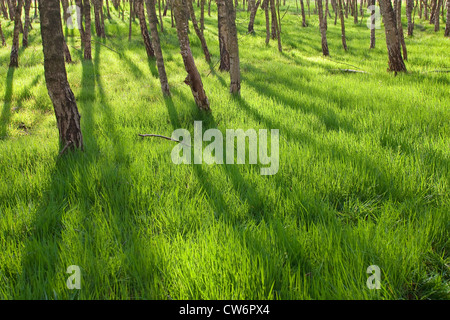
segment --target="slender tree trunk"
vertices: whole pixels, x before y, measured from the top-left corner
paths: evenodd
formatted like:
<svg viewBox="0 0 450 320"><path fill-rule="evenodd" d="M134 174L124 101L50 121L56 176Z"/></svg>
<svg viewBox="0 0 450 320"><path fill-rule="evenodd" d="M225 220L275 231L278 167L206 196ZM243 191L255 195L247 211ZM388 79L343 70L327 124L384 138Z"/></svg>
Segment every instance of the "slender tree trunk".
<svg viewBox="0 0 450 320"><path fill-rule="evenodd" d="M345 27L344 14L342 4L342 0L338 0L339 14L339 16L341 24L341 30L342 44L345 51L347 51L346 37L345 34Z"/></svg>
<svg viewBox="0 0 450 320"><path fill-rule="evenodd" d="M255 5L255 0L250 0L252 4L251 3L250 18L248 28L248 33L253 33L254 31L254 22L258 8L261 3L261 0L258 0Z"/></svg>
<svg viewBox="0 0 450 320"><path fill-rule="evenodd" d="M82 0L75 0L76 5L79 9L80 11L80 15L81 16L77 17L77 27L79 31L81 40L81 45L84 49L85 41L85 33L83 25L83 17L84 15L83 4Z"/></svg>
<svg viewBox="0 0 450 320"><path fill-rule="evenodd" d="M427 20L429 19L428 12L428 0L423 0L424 6L424 19Z"/></svg>
<svg viewBox="0 0 450 320"><path fill-rule="evenodd" d="M31 25L30 15L31 1L33 0L25 0L24 12L25 14L25 22L24 26L23 35L22 44L24 48L28 47L28 35L29 29Z"/></svg>
<svg viewBox="0 0 450 320"><path fill-rule="evenodd" d="M0 5L2 12L3 15L6 20L10 19L9 18L8 12L4 1L6 0L0 0Z"/></svg>
<svg viewBox="0 0 450 320"><path fill-rule="evenodd" d="M203 34L198 26L193 5L191 0L187 0L187 3L193 26L196 33L201 43L202 49L204 53L206 61L209 62L211 61L210 54Z"/></svg>
<svg viewBox="0 0 450 320"><path fill-rule="evenodd" d="M408 25L407 32L408 37L413 35L413 30L414 26L412 18L412 14L414 5L414 0L406 0L406 13Z"/></svg>
<svg viewBox="0 0 450 320"><path fill-rule="evenodd" d="M434 20L435 26L434 31L437 32L439 31L440 27L440 9L442 1L443 0L437 0L435 15L435 22Z"/></svg>
<svg viewBox="0 0 450 320"><path fill-rule="evenodd" d="M102 35L102 30L100 14L100 0L92 0L94 9L94 15L95 27L96 35L99 37L103 36Z"/></svg>
<svg viewBox="0 0 450 320"><path fill-rule="evenodd" d="M131 41L132 31L132 23L133 19L132 15L133 7L133 1L135 0L129 0L130 7L130 11L129 28L129 32L128 41Z"/></svg>
<svg viewBox="0 0 450 320"><path fill-rule="evenodd" d="M218 20L218 34L219 40L220 60L219 71L230 71L230 66L229 43L229 36L226 7L225 4L225 0L217 0Z"/></svg>
<svg viewBox="0 0 450 320"><path fill-rule="evenodd" d="M317 2L319 19L320 28L322 43L322 52L324 56L329 56L328 43L327 45L326 30L325 23L324 19L323 14L322 0L318 0Z"/></svg>
<svg viewBox="0 0 450 320"><path fill-rule="evenodd" d="M275 26L275 33L278 45L278 49L281 53L282 52L281 39L279 25L278 23L279 21L277 17L277 12L275 6L275 0L270 0L270 3L272 15L272 27Z"/></svg>
<svg viewBox="0 0 450 320"><path fill-rule="evenodd" d="M237 33L236 22L235 24L236 16L236 12L232 0L225 0L225 5L227 13L228 23L229 48L230 62L230 93L240 95L240 81L241 83L240 74L240 69L239 50Z"/></svg>
<svg viewBox="0 0 450 320"><path fill-rule="evenodd" d="M87 60L92 60L91 39L91 17L90 0L83 0L83 9L85 21L85 25L84 46L84 59Z"/></svg>
<svg viewBox="0 0 450 320"><path fill-rule="evenodd" d="M302 0L300 0L301 9L302 19L302 27L307 27L305 12L304 5L304 1Z"/></svg>
<svg viewBox="0 0 450 320"><path fill-rule="evenodd" d="M399 37L396 25L396 19L392 5L391 0L379 0L381 11L384 18L384 21L387 47L389 60L389 71L400 72L406 71L406 67L402 58Z"/></svg>
<svg viewBox="0 0 450 320"><path fill-rule="evenodd" d="M275 1L273 0L269 0L270 11L271 17L271 35L272 39L276 39L277 37L277 21L275 5L271 3Z"/></svg>
<svg viewBox="0 0 450 320"><path fill-rule="evenodd" d="M9 11L9 16L11 21L14 21L15 19L15 6L13 1L11 0L7 0L7 3Z"/></svg>
<svg viewBox="0 0 450 320"><path fill-rule="evenodd" d="M100 4L100 10L101 26L101 37L105 39L106 38L105 27L104 19L103 4L103 0L99 0Z"/></svg>
<svg viewBox="0 0 450 320"><path fill-rule="evenodd" d="M205 28L204 21L204 14L205 0L201 0L201 7L200 24L200 28L203 35L203 33Z"/></svg>
<svg viewBox="0 0 450 320"><path fill-rule="evenodd" d="M110 9L109 4L109 0L106 0L107 17L109 19L111 19Z"/></svg>
<svg viewBox="0 0 450 320"><path fill-rule="evenodd" d="M262 5L262 10L263 8L265 13L266 29L266 38L265 43L267 46L270 40L270 20L268 8L269 4L269 0L263 0Z"/></svg>
<svg viewBox="0 0 450 320"><path fill-rule="evenodd" d="M370 49L376 48L375 47L375 41L376 43L375 36L375 22L373 19L371 25L370 31L371 29L370 42ZM374 17L375 15L375 8L374 10L376 0L369 0L369 1L373 7L373 9L371 12L371 17Z"/></svg>
<svg viewBox="0 0 450 320"><path fill-rule="evenodd" d="M160 82L162 91L164 96L170 96L170 91L167 77L165 69L164 61L162 52L160 44L160 40L157 28L157 23L158 19L156 13L155 5L155 0L146 0L147 9L148 13L150 26L153 49L155 53Z"/></svg>
<svg viewBox="0 0 450 320"><path fill-rule="evenodd" d="M64 41L64 46L63 46L65 61L67 63L72 63L72 58L70 52L70 51L67 44L65 40Z"/></svg>
<svg viewBox="0 0 450 320"><path fill-rule="evenodd" d="M354 24L358 24L358 15L357 0L354 0L354 10L353 8L354 14Z"/></svg>
<svg viewBox="0 0 450 320"><path fill-rule="evenodd" d="M429 24L434 24L435 22L435 17L437 2L437 0L432 0L431 7L431 11Z"/></svg>
<svg viewBox="0 0 450 320"><path fill-rule="evenodd" d="M445 37L449 37L450 35L450 1L448 0L447 1L447 9L446 22L446 26L444 34Z"/></svg>
<svg viewBox="0 0 450 320"><path fill-rule="evenodd" d="M22 8L23 4L23 0L18 0L18 2L17 6L14 11L15 13L14 24L13 39L13 43L11 51L10 59L10 63L9 67L13 67L17 68L18 66L18 59L19 41L19 37L20 27Z"/></svg>
<svg viewBox="0 0 450 320"><path fill-rule="evenodd" d="M148 58L152 58L156 56L155 55L152 45L151 39L148 30L145 17L144 3L143 0L136 0L135 4L136 6L137 14L140 26L141 32L146 50L147 56Z"/></svg>
<svg viewBox="0 0 450 320"><path fill-rule="evenodd" d="M54 109L58 127L60 144L66 149L78 148L83 149L83 140L80 123L80 117L74 95L68 82L64 61L64 55L62 50L64 43L61 20L60 8L58 0L40 0L39 7L41 26L41 32L44 56L44 67L46 84Z"/></svg>
<svg viewBox="0 0 450 320"><path fill-rule="evenodd" d="M396 14L396 19L397 27L399 38L403 53L403 58L406 62L407 60L407 50L404 38L404 35L402 21L401 17L402 9L401 11L402 0L395 0L394 3L396 3L397 7Z"/></svg>
<svg viewBox="0 0 450 320"><path fill-rule="evenodd" d="M188 74L184 82L189 85L195 101L198 107L202 110L210 110L209 101L204 90L202 81L191 52L189 39L187 31L187 7L186 0L174 0L174 14L176 22L177 34L179 41L181 54L184 63L185 69Z"/></svg>
<svg viewBox="0 0 450 320"><path fill-rule="evenodd" d="M0 23L0 35L2 42L2 46L6 46L6 43L3 31L1 25L1 20Z"/></svg>

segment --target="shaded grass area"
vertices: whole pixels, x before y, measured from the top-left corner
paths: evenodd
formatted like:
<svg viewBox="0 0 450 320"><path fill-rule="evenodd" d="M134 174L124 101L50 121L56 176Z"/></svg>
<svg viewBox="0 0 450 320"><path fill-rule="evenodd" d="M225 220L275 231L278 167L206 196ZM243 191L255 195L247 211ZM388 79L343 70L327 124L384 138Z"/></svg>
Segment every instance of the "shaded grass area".
<svg viewBox="0 0 450 320"><path fill-rule="evenodd" d="M78 101L86 150L58 157L58 131L45 85L38 23L30 33L30 47L20 51L18 70L7 69L10 48L0 48L0 251L0 298L5 299L21 298L42 299L449 299L449 240L450 98L448 94L449 75L422 72L450 67L447 53L450 42L425 22L406 43L409 51L408 73L395 76L386 72L387 60L383 28L376 31L377 49L368 50L370 30L347 19L348 53L342 50L339 27L328 20L328 38L331 58L322 58L317 16L311 15L308 28L301 28L301 19L292 3L282 22L283 53L278 53L274 40L265 46L264 12L258 12L254 35L246 35L248 12L238 11L242 81L241 97L233 98L228 95L229 75L213 69L218 58L217 22L214 4L211 17L206 16L205 36L212 56L212 64L205 63L200 43L191 29L191 45L213 112L209 114L199 112L184 81L185 73L174 28L170 28L170 15L166 18L161 38L172 97L162 98L155 61L147 59L136 19L131 42L127 39L127 20L123 21L113 9L111 20L106 20L107 40L94 38L92 62L83 61L78 31L66 29L66 37L75 63L67 66L69 81ZM275 176L260 176L260 165L174 165L171 160L172 141L138 138L137 133L156 133L169 136L177 127L193 131L194 120L203 120L203 129L280 129L280 170ZM67 290L67 269L71 265L81 266L81 290ZM366 268L378 264L382 273L380 290L368 290ZM348 68L348 63L370 74L338 74L330 69ZM12 25L4 23L6 39L11 39Z"/></svg>

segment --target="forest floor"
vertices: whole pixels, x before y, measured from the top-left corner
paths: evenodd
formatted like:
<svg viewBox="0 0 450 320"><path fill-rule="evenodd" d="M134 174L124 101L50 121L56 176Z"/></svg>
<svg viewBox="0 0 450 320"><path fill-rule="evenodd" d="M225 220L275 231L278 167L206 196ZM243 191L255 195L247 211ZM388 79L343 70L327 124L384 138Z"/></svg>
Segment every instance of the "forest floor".
<svg viewBox="0 0 450 320"><path fill-rule="evenodd" d="M434 70L450 70L449 39L435 33L431 24L416 17L414 35L405 39L408 51L407 73L396 75L388 72L384 28L376 30L376 49L369 50L370 32L365 21L355 26L351 17L346 20L348 52L342 50L340 25L328 18L329 59L322 57L317 15L307 16L309 27L303 28L293 2L282 21L282 54L273 39L266 47L264 12L258 11L254 35L246 34L249 14L240 10L237 15L242 84L240 98L232 98L229 93L229 74L218 71L217 17L214 4L211 17L206 16L205 35L213 61L206 63L198 40L191 26L191 47L213 111L206 113L198 110L187 85L175 28L171 28L170 14L164 18L164 31L160 36L172 98L162 98L155 60L147 59L137 20L133 23L132 41L128 41L128 14L123 21L113 9L111 20L106 19L106 41L93 36L92 61L83 61L78 30L65 29L74 64L67 65L68 77L80 111L85 150L59 156L58 130L45 83L39 25L35 20L28 49L19 49L19 69L8 69L13 23L2 23L9 46L0 48L0 299L450 299L450 74ZM225 134L226 129L280 129L279 171L276 175L260 176L260 164L175 165L170 158L175 142L154 138L141 138L137 134L150 133L170 136L175 129L184 128L193 133L194 120L203 121L203 131L216 127ZM81 268L81 290L68 290L66 269L73 264ZM381 269L381 289L369 290L367 267L374 265ZM363 70L368 73L347 73L335 69Z"/></svg>

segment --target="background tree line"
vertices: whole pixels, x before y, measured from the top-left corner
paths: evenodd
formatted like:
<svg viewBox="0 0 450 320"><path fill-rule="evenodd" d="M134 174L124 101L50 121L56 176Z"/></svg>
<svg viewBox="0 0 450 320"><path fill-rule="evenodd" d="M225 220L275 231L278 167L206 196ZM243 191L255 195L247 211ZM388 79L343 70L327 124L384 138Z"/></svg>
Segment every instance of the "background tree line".
<svg viewBox="0 0 450 320"><path fill-rule="evenodd" d="M9 68L19 68L20 33L22 36L22 45L25 49L28 44L28 33L32 27L31 20L39 17L44 57L45 78L49 95L52 101L57 121L62 152L68 149L76 148L83 149L83 139L80 127L80 117L74 95L67 80L65 63L71 63L72 59L63 32L63 24L73 23L73 17L77 15L76 26L80 33L84 60L92 60L91 44L96 38L106 38L105 20L111 17L112 6L125 21L125 9L129 10L129 31L128 38L131 40L132 22L138 19L143 42L148 58L155 59L162 91L165 96L170 96L170 89L167 79L159 34L164 31L163 16L170 14L172 27L176 28L180 49L186 73L185 83L190 87L194 100L199 108L206 111L210 110L210 104L192 54L189 36L191 24L200 42L206 61L211 63L211 56L203 33L205 26L205 9L211 15L211 0L113 0L84 0L0 0L1 18L15 22L14 27ZM276 39L278 50L282 52L282 20L287 11L280 12L281 0L235 0L216 0L217 10L217 25L220 53L219 62L219 70L230 73L230 94L239 95L241 87L238 34L236 24L236 10L247 10L249 14L247 34L254 33L255 18L259 9L264 12L266 34L265 43ZM312 11L310 0L295 0L296 9L301 18L300 27L308 27L308 19L313 19L311 15L317 15L321 37L322 52L325 57L330 55L327 42L327 28L328 18L334 18L335 26L339 17L341 28L342 45L347 51L347 43L345 33L345 18L353 17L354 24L362 23L367 8L372 8L371 15L375 15L376 0L329 0L319 0ZM401 19L402 15L402 0L378 0L384 23L388 56L388 70L395 72L407 71L404 61L408 59ZM440 31L440 20L446 18L445 37L450 35L450 0L406 0L407 36L413 36L415 17L429 21L434 27L435 32ZM374 24L370 29L370 49L375 47ZM0 18L0 34L3 46L7 45L1 26ZM73 5L80 9L74 11ZM95 32L94 39L92 33L92 28ZM92 12L94 28L92 26Z"/></svg>

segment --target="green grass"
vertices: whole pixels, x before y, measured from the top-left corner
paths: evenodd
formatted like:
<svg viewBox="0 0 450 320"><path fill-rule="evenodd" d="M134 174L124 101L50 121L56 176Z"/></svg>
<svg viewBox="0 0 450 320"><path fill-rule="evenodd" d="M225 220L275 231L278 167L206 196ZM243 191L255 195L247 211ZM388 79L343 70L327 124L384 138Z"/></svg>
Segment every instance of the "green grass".
<svg viewBox="0 0 450 320"><path fill-rule="evenodd" d="M354 25L351 16L346 22L348 53L342 49L339 26L328 20L328 39L331 58L322 58L317 16L311 15L308 28L301 28L301 16L296 15L295 4L291 5L282 22L283 53L278 52L275 40L265 47L264 13L258 12L254 35L246 35L248 12L237 12L242 80L241 98L229 97L229 74L211 70L218 58L217 22L214 4L211 17L206 16L205 36L213 59L210 65L205 62L198 39L191 28L191 45L213 113L199 112L184 81L185 73L174 28L170 28L170 15L164 18L165 33L160 34L172 98L162 98L155 61L147 59L136 20L131 43L127 38L127 26L113 9L111 21L106 20L107 40L93 43L93 62L83 62L78 31L66 29L68 42L75 63L67 66L68 77L79 107L86 150L58 157L58 132L43 73L43 61L38 22L33 23L29 48L20 50L19 69L8 70L12 23L2 23L9 46L0 49L0 299L438 299L450 298L450 195L450 116L449 73L422 73L450 67L448 57L449 39L434 33L433 26L416 18L415 36L406 39L408 51L407 74L388 74L384 29L376 30L376 49L368 50L370 32L365 25ZM280 129L280 170L275 176L260 176L259 165L174 165L171 160L172 141L138 137L139 132L169 135L179 127L193 132L194 120L203 120L203 129ZM81 266L81 290L67 290L67 266ZM368 290L366 268L378 264L382 273L380 290ZM331 69L350 68L346 63L364 70L369 74L337 73Z"/></svg>

